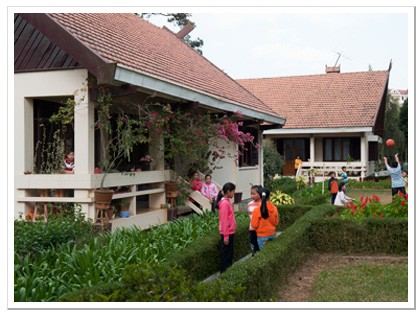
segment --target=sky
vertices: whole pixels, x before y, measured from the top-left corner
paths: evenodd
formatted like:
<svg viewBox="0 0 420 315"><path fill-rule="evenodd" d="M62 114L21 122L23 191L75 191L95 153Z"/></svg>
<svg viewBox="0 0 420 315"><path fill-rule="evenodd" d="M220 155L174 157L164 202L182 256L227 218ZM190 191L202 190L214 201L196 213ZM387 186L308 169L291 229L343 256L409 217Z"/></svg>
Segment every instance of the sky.
<svg viewBox="0 0 420 315"><path fill-rule="evenodd" d="M218 12L192 12L191 20L196 23L196 28L190 33L191 39L200 38L205 42L202 48L204 56L234 79L320 74L325 73L325 66L341 65L341 72L355 72L373 70L387 70L392 59L389 88L405 89L409 88L409 67L412 57L409 53L410 40L414 35L410 25L410 10L398 8L378 8L374 10L363 8L306 8L299 9L281 8L261 8L261 10L241 10L236 8L229 13L225 10ZM169 24L162 18L151 18L149 21L159 26L165 25L176 32L180 29Z"/></svg>

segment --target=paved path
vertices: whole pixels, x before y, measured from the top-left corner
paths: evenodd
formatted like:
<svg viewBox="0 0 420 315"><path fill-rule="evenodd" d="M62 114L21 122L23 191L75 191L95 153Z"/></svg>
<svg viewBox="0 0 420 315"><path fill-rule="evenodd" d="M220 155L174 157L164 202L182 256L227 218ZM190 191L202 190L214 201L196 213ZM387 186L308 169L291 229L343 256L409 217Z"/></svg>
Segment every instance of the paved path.
<svg viewBox="0 0 420 315"><path fill-rule="evenodd" d="M208 282L216 280L220 275L220 272L218 272L210 276L201 282ZM234 262L234 265L237 264L241 263L251 258L252 257L252 253L249 253L249 254L245 256L238 260L239 261ZM280 232L276 232L276 237L282 233Z"/></svg>

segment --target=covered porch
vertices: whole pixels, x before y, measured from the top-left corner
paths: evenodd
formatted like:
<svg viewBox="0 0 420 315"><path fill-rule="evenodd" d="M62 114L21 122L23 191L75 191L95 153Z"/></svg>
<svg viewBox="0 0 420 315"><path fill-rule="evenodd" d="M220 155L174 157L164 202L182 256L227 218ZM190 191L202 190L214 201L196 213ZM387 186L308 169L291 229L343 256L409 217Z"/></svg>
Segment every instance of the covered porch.
<svg viewBox="0 0 420 315"><path fill-rule="evenodd" d="M374 173L374 165L378 158L378 142L382 139L378 136L373 134L371 127L343 127L339 128L280 129L264 131L264 136L275 143L278 151L285 159L285 165L281 171L281 175L288 176L295 176L294 161L296 156L300 156L302 162L297 174L309 177L310 173L314 175L316 181L321 181L326 177L329 172L334 171L338 176L341 172L344 165L350 178L360 180Z"/></svg>

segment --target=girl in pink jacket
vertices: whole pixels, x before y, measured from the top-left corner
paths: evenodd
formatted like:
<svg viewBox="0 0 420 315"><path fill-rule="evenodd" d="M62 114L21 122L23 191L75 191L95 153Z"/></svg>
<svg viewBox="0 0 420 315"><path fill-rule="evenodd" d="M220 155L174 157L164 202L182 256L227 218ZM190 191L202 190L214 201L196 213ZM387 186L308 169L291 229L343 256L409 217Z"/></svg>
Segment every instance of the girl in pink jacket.
<svg viewBox="0 0 420 315"><path fill-rule="evenodd" d="M219 211L219 231L221 238L220 246L221 250L221 274L229 267L233 264L234 235L236 228L236 222L233 207L230 199L234 197L236 187L233 183L229 182L223 186L222 191L219 192L217 199L217 203Z"/></svg>

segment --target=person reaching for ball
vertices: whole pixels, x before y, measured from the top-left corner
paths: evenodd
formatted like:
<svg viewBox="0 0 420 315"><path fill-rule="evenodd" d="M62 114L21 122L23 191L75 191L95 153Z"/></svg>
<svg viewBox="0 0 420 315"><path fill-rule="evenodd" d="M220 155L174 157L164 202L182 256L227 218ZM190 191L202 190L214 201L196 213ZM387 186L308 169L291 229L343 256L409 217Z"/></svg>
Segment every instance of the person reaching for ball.
<svg viewBox="0 0 420 315"><path fill-rule="evenodd" d="M398 153L396 153L394 157L395 157L395 160L391 161L389 165L386 157L382 158L384 159L384 163L391 177L392 185L392 196L393 196L399 192L397 191L399 191L405 195L406 193L404 181L402 176L401 167L399 162Z"/></svg>

